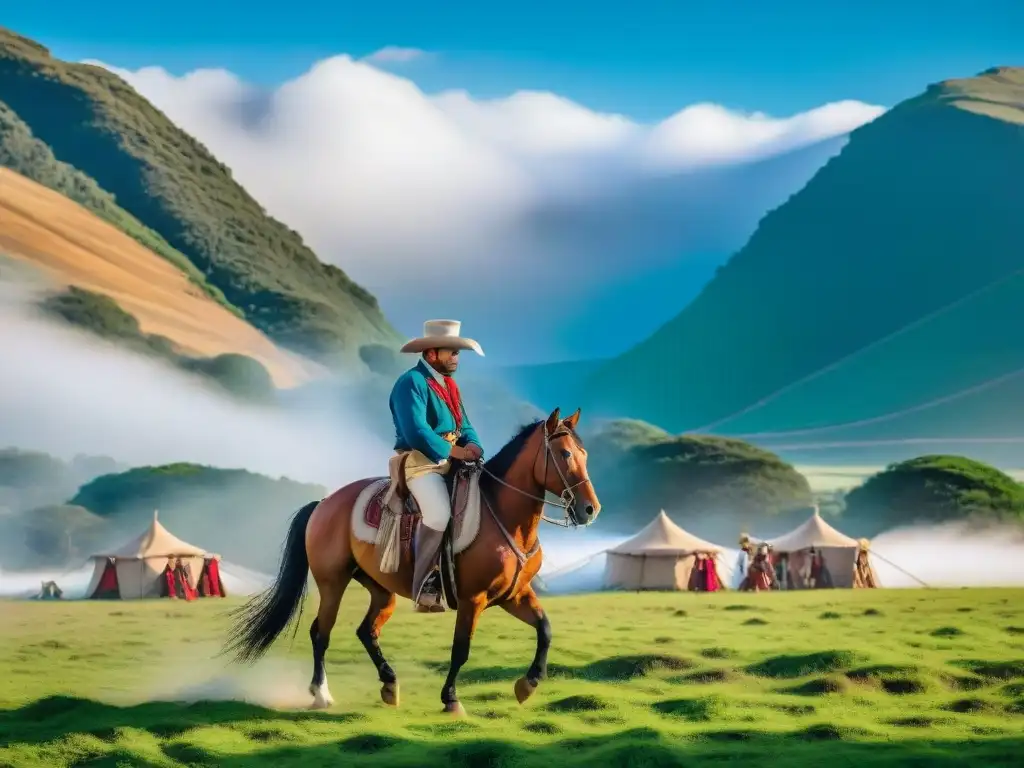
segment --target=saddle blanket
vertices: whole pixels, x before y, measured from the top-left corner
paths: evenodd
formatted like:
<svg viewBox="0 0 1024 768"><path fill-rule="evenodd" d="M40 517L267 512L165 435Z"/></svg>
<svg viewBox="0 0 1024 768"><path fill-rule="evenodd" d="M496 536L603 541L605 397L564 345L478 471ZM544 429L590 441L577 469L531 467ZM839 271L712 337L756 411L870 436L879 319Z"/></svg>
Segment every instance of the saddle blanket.
<svg viewBox="0 0 1024 768"><path fill-rule="evenodd" d="M481 496L479 488L480 473L474 473L466 480L461 478L456 481L454 509L452 513L454 525L453 552L458 554L465 550L475 539L479 531L481 512ZM376 544L385 500L390 484L389 478L383 477L375 480L362 490L355 503L352 516L352 532L355 538L365 543ZM413 506L404 506L400 520L400 535L403 551L411 546L412 538L420 519L420 512L413 502ZM394 504L400 503L395 499Z"/></svg>

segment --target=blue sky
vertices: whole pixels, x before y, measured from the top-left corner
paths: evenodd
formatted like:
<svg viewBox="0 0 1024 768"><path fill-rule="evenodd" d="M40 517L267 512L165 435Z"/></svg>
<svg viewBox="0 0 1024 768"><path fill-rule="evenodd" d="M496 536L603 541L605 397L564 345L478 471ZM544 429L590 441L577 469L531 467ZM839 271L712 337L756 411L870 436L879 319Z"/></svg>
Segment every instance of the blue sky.
<svg viewBox="0 0 1024 768"><path fill-rule="evenodd" d="M742 109L785 115L838 99L855 99L887 106L916 93L929 81L972 74L995 64L1024 64L1024 2L1020 0L900 0L896 2L829 0L749 0L745 2L645 0L623 3L522 0L516 3L408 0L372 3L193 0L159 3L118 0L89 4L68 0L43 0L6 7L2 23L51 47L60 58L95 58L128 68L157 63L178 74L198 66L223 66L251 80L271 84L303 72L313 60L341 52L361 56L387 45L414 47L437 53L434 58L396 67L428 91L459 87L481 97L502 95L521 88L551 90L595 109L621 112L643 121L661 118L692 102L707 100Z"/></svg>
<svg viewBox="0 0 1024 768"><path fill-rule="evenodd" d="M344 52L360 58L387 46L423 49L429 57L387 66L429 93L460 88L479 98L504 96L522 89L550 91L590 108L653 123L697 102L710 101L741 112L762 111L782 118L842 99L889 107L941 79L970 76L995 65L1024 65L1024 0L907 0L635 1L616 3L523 0L517 3L409 0L376 3L183 0L169 3L110 0L101 5L57 0L39 0L5 9L3 24L48 46L63 60L95 59L129 70L158 64L177 76L199 67L225 67L247 80L270 86L305 73L314 61ZM388 317L405 333L416 333L424 316L452 316L450 293L425 293L417 280L394 281L396 270L446 257L457 264L459 248L473 248L473 269L463 268L466 293L457 303L459 315L486 344L489 360L520 362L524 355L559 361L618 353L645 337L681 310L751 233L762 215L802 187L839 144L743 171L662 181L615 175L600 163L619 158L604 154L584 169L614 193L612 208L588 208L588 195L550 187L512 152L500 156L531 178L526 212L499 203L503 182L518 190L519 175L473 187L478 157L459 137L471 135L492 145L496 135L471 133L461 123L440 143L417 144L417 125L395 133L377 103L397 104L390 78L381 77L372 98L352 101L358 83L322 95L299 120L303 125L328 124L329 142L245 154L244 132L227 135L216 104L201 99L185 104L154 86L138 89L212 149L275 216L302 232L324 260L336 262L379 297ZM539 253L558 259L561 272L577 275L577 301L531 310L528 320L510 326L496 302L512 289L505 279L524 276ZM398 180L390 162L354 162L354 158L424 157L427 170L438 151L455 164ZM487 221L500 211L485 240L463 244L464 222ZM299 157L318 183L287 186ZM403 120L430 113L402 97ZM321 205L328 188L339 210ZM219 115L211 124L199 119L207 108ZM435 198L460 204L435 207ZM527 120L514 129L531 133ZM428 120L427 139L438 127ZM562 130L554 117L549 131Z"/></svg>

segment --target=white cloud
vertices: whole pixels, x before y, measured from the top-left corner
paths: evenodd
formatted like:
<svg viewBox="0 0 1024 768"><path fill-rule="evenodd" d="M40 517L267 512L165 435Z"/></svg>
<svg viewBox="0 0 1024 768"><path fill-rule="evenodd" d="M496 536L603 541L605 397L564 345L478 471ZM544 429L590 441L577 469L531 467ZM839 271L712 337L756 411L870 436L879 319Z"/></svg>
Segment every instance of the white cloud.
<svg viewBox="0 0 1024 768"><path fill-rule="evenodd" d="M298 230L324 260L337 263L379 296L386 311L401 323L430 312L451 313L452 300L427 300L432 289L448 287L450 294L525 289L554 264L567 265L559 274L576 279L571 265L593 263L593 224L584 222L579 240L559 222L557 238L550 237L551 218L598 201L604 204L659 178L753 161L843 134L881 114L882 108L856 102L839 102L785 118L734 112L713 104L692 105L656 125L643 125L621 115L599 113L551 93L519 92L504 98L480 100L458 90L428 96L409 80L345 55L318 62L308 72L268 93L257 90L224 70L200 70L178 78L155 66L131 72L95 62L117 73L212 151L271 214ZM528 320L520 333L537 335L540 329ZM394 60L396 49L382 49L381 56ZM607 264L626 264L625 258L605 258ZM601 280L615 277L604 270Z"/></svg>
<svg viewBox="0 0 1024 768"><path fill-rule="evenodd" d="M428 52L418 48L394 46L386 46L362 58L366 62L377 65L399 64L403 64L429 57Z"/></svg>
<svg viewBox="0 0 1024 768"><path fill-rule="evenodd" d="M644 147L644 157L647 167L653 170L688 168L754 159L780 153L800 146L848 133L882 114L883 108L849 100L828 104L787 118L774 118L760 112L745 115L730 111L716 104L704 103L687 107L653 128Z"/></svg>

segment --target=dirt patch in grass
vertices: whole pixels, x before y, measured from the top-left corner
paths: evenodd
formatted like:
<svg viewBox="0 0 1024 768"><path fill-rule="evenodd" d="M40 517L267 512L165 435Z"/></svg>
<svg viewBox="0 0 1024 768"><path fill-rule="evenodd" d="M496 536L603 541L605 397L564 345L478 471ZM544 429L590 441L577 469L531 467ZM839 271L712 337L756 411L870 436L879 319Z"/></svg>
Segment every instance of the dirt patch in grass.
<svg viewBox="0 0 1024 768"><path fill-rule="evenodd" d="M981 677L991 679L1006 680L1018 678L1024 678L1024 660L998 661L963 660L951 662L966 669Z"/></svg>
<svg viewBox="0 0 1024 768"><path fill-rule="evenodd" d="M790 688L783 689L783 692L795 695L810 696L841 694L849 690L850 684L846 678L834 675L814 679Z"/></svg>
<svg viewBox="0 0 1024 768"><path fill-rule="evenodd" d="M680 676L673 682L706 684L719 683L735 680L738 676L734 671L725 669L706 669Z"/></svg>
<svg viewBox="0 0 1024 768"><path fill-rule="evenodd" d="M996 707L990 702L977 698L966 698L956 700L942 706L943 710L962 714L975 713L982 713L995 711Z"/></svg>
<svg viewBox="0 0 1024 768"><path fill-rule="evenodd" d="M929 634L934 637L949 638L960 637L966 634L963 630L955 626L943 626L931 631Z"/></svg>
<svg viewBox="0 0 1024 768"><path fill-rule="evenodd" d="M838 741L857 738L869 735L869 732L864 729L848 726L844 726L828 723L814 724L795 734L800 739L806 741Z"/></svg>
<svg viewBox="0 0 1024 768"><path fill-rule="evenodd" d="M808 654L788 654L769 657L746 668L747 672L756 676L774 678L796 678L814 674L844 671L863 659L855 652L840 650L827 650Z"/></svg>
<svg viewBox="0 0 1024 768"><path fill-rule="evenodd" d="M610 707L609 703L599 696L587 694L575 695L554 701L547 705L546 709L555 712L590 712L606 710Z"/></svg>
<svg viewBox="0 0 1024 768"><path fill-rule="evenodd" d="M708 697L676 699L657 702L651 706L657 712L663 715L682 719L693 722L708 722L720 716L724 710L724 705L721 699L715 696Z"/></svg>

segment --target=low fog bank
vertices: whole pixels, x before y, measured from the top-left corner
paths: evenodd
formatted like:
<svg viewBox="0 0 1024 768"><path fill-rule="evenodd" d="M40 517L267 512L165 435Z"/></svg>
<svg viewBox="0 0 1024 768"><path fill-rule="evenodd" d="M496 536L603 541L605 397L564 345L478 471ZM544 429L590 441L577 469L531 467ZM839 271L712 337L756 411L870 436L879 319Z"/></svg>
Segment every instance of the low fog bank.
<svg viewBox="0 0 1024 768"><path fill-rule="evenodd" d="M0 380L0 444L41 451L67 460L77 454L105 455L132 466L161 464L183 461L228 468L244 468L267 475L335 486L343 479L378 473L391 452L388 445L361 426L359 416L324 418L318 412L301 408L275 409L244 404L161 362L135 355L77 331L47 322L7 296L0 295L0 346L2 350L4 375Z"/></svg>
<svg viewBox="0 0 1024 768"><path fill-rule="evenodd" d="M1007 526L994 526L982 528L961 523L950 523L941 525L915 526L895 529L876 536L871 543L874 567L881 583L886 587L913 587L922 585L913 577L932 587L1024 586L1024 530Z"/></svg>
<svg viewBox="0 0 1024 768"><path fill-rule="evenodd" d="M94 571L93 565L91 561L78 568L67 570L48 569L44 570L11 572L0 570L0 598L32 598L39 594L42 584L53 580L63 592L63 599L84 599ZM230 562L222 561L220 565L220 576L228 596L246 596L255 594L267 588L272 582L274 577Z"/></svg>
<svg viewBox="0 0 1024 768"><path fill-rule="evenodd" d="M997 526L983 528L960 523L914 526L890 530L871 540L872 561L881 586L887 588L953 587L1005 587L1024 586L1024 532L1020 528ZM603 553L630 537L603 535L593 530L578 536L578 531L543 537L545 563L539 574L549 594L572 594L602 590L606 557ZM741 550L721 545L723 549L719 562L720 577L725 584L735 587L735 567Z"/></svg>
<svg viewBox="0 0 1024 768"><path fill-rule="evenodd" d="M330 404L299 394L275 408L247 404L156 359L134 354L80 331L45 319L34 307L39 287L11 281L7 272L0 281L0 414L0 446L43 452L68 462L80 454L110 457L121 468L186 462L242 470L320 485L328 492L358 478L384 474L392 451L388 442L368 429L359 411L338 400ZM261 571L274 572L286 524L299 505L320 496L290 499L278 509L274 500L259 507L228 489L207 499L190 498L161 513L161 521L180 538ZM80 555L120 546L141 533L152 517L153 504L107 519L107 531ZM66 502L75 491L69 489L68 496L46 500L47 504ZM11 508L6 521L12 522L19 510Z"/></svg>

